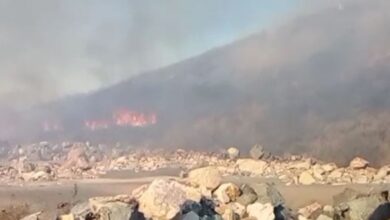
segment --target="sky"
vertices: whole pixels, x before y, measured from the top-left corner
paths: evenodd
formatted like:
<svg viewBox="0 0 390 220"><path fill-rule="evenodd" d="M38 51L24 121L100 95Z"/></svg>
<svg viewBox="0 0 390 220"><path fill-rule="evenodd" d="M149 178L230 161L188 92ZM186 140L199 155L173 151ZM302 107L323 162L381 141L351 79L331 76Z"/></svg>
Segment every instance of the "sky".
<svg viewBox="0 0 390 220"><path fill-rule="evenodd" d="M296 0L275 1L261 0L238 1L234 0L168 0L164 1L146 0L139 1L127 0L110 1L98 0L72 1L40 0L31 1L13 0L0 0L0 105L22 106L44 102L72 94L90 92L147 71L177 62L260 31L277 23L300 5L300 1Z"/></svg>

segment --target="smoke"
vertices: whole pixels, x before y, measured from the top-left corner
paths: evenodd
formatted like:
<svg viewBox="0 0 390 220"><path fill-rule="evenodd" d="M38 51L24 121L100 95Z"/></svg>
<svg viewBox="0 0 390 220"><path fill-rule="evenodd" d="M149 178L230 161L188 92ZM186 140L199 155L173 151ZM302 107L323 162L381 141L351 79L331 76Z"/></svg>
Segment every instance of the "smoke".
<svg viewBox="0 0 390 220"><path fill-rule="evenodd" d="M0 103L19 106L34 104L81 92L89 92L98 88L107 86L133 76L147 70L154 69L180 60L221 44L228 42L249 32L255 31L263 25L261 9L253 7L257 1L248 1L244 6L234 1L184 1L173 0L158 2L149 0L145 1L79 1L75 2L43 0L28 2L17 0L5 0L0 2Z"/></svg>
<svg viewBox="0 0 390 220"><path fill-rule="evenodd" d="M114 140L123 138L138 143L145 143L160 146L221 147L232 145L245 149L256 143L262 144L273 153L308 153L343 163L355 155L367 156L372 162L381 163L387 158L390 133L387 123L390 119L390 76L387 72L390 68L390 14L390 2L383 0L373 1L351 0L328 3L314 3L286 23L179 63L151 71L89 95L61 100L43 107L36 119L52 118L62 120L70 132L63 131L63 135L77 139L85 133L79 132L82 120L104 117L117 108L122 106L134 108L138 111L152 111L157 113L158 121L156 126L142 130L100 132L86 135ZM141 69L161 59L156 51L163 50L175 57L179 52L169 45L183 45L200 37L189 34L188 29L203 30L202 22L185 20L178 26L172 24L179 18L177 14L165 17L170 8L185 14L196 13L179 4L158 7L152 4L133 3L134 12L146 11L157 14L156 18L166 21L166 26L151 25L150 17L144 14L133 14L139 21L137 31L116 31L116 26L110 23L93 30L99 37L88 36L87 47L82 47L85 55L69 63L71 69L86 57L91 64L92 79L105 82L106 71L120 77L120 72L132 72L132 68ZM100 44L100 39L113 39L111 44ZM205 14L218 12L217 6ZM210 18L206 16L198 19L205 21ZM166 32L153 28L173 30ZM53 77L53 86L57 78ZM84 80L78 81L84 86ZM165 34L154 35L161 32Z"/></svg>

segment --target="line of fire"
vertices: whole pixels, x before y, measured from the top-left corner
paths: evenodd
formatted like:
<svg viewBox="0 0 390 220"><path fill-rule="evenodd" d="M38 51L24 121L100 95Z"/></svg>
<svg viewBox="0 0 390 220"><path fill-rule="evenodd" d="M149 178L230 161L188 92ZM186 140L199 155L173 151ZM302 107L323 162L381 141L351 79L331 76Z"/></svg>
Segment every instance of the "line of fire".
<svg viewBox="0 0 390 220"><path fill-rule="evenodd" d="M140 127L138 128L154 125L157 123L157 117L156 113L147 113L136 111L126 108L123 108L112 111L112 118L89 119L86 119L79 124L85 129L91 131L102 130L111 128L116 127ZM45 120L42 124L42 130L45 132L60 131L64 129L61 122L57 121L53 121Z"/></svg>

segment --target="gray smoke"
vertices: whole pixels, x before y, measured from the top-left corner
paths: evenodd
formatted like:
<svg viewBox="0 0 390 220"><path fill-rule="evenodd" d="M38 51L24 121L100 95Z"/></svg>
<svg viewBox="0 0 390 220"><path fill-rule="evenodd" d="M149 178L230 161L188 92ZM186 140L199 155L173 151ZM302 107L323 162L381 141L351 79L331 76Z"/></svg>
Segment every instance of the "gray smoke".
<svg viewBox="0 0 390 220"><path fill-rule="evenodd" d="M252 25L261 22L261 15L256 15L252 6L257 1L248 1L245 7L237 7L240 3L233 1L189 1L185 0L153 1L91 1L63 1L41 0L33 1L11 0L2 0L0 5L0 102L21 106L54 99L65 95L94 90L133 76L147 70L154 69L190 56L209 48L226 42L246 33L240 26L248 24L252 32L262 25ZM239 30L243 33L228 33Z"/></svg>

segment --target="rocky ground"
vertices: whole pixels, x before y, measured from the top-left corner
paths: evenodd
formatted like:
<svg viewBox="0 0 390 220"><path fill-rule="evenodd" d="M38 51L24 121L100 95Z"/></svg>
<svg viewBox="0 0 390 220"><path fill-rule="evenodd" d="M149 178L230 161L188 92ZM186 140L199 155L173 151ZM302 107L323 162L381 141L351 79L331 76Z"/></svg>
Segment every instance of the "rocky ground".
<svg viewBox="0 0 390 220"><path fill-rule="evenodd" d="M35 145L12 147L4 147L0 149L2 161L0 179L2 186L24 185L28 186L34 183L60 182L67 180L76 181L71 194L77 195L78 191L77 181L100 178L110 172L123 170L134 173L157 171L164 169L181 169L180 176L167 178L153 177L145 184L124 194L85 198L80 201L71 201L64 198L64 202L56 207L56 216L61 220L88 219L118 220L123 219L233 219L316 219L322 220L331 219L367 219L372 215L386 214L388 206L386 187L378 187L370 192L363 192L346 187L325 204L320 199L314 200L302 207L290 207L276 185L288 187L300 186L304 187L315 186L348 186L352 184L383 186L390 182L390 166L384 166L378 169L370 167L368 161L358 157L352 160L347 167L339 167L333 163L326 163L309 157L293 156L276 157L269 154L259 144L253 147L246 158L240 156L239 149L232 147L223 152L213 153L178 150L171 152L155 150L151 151L119 147L94 146L88 143L72 143L52 144L43 142ZM29 210L25 207L19 215L38 211L31 215L26 215L25 220L48 219L43 210ZM10 215L17 212L6 206L1 214L11 216L7 219L21 219Z"/></svg>

